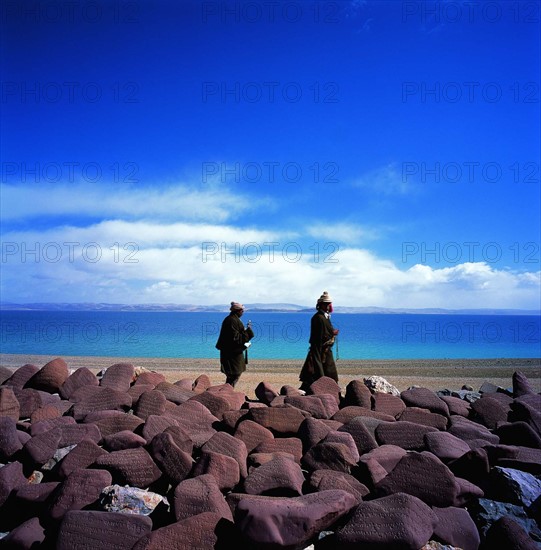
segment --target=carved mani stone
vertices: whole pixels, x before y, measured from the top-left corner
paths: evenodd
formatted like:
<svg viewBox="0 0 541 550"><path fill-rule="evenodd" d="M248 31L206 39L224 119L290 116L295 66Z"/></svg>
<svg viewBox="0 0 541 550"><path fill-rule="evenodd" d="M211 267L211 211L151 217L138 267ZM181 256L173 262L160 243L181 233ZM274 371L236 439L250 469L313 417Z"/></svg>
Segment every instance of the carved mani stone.
<svg viewBox="0 0 541 550"><path fill-rule="evenodd" d="M356 499L351 493L337 489L318 492L293 498L249 497L241 498L235 509L235 523L247 539L256 545L268 545L273 548L286 547L302 548L319 532L328 528L356 505Z"/></svg>
<svg viewBox="0 0 541 550"><path fill-rule="evenodd" d="M100 382L100 386L110 388L119 392L127 392L135 376L135 369L133 365L129 363L117 363L107 368Z"/></svg>
<svg viewBox="0 0 541 550"><path fill-rule="evenodd" d="M87 550L103 550L104 547L115 548L115 550L131 550L138 540L152 531L152 520L146 516L135 514L127 514L112 512L90 511L69 511L65 515L59 529L56 550L71 550L75 548L83 548Z"/></svg>
<svg viewBox="0 0 541 550"><path fill-rule="evenodd" d="M122 485L126 484L141 488L145 488L160 478L162 474L147 451L142 448L136 448L117 451L104 455L99 456L95 462L96 466L106 469L112 473L113 479Z"/></svg>
<svg viewBox="0 0 541 550"><path fill-rule="evenodd" d="M438 520L431 508L418 498L402 493L392 495L370 501L364 501L359 504L349 522L337 532L337 541L342 544L371 545L379 547L419 549L429 541Z"/></svg>

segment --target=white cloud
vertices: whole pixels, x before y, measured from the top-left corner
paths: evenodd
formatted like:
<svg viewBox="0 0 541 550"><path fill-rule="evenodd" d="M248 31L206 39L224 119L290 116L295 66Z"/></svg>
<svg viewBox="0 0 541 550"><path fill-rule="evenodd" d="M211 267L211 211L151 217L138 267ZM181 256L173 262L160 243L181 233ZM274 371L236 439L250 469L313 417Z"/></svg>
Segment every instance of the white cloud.
<svg viewBox="0 0 541 550"><path fill-rule="evenodd" d="M323 250L315 257L314 249L301 240L287 249L288 236L275 231L240 229L231 225L188 223L159 224L148 222L109 221L84 228L64 227L42 232L13 232L6 235L3 243L2 274L2 301L36 301L79 302L220 304L234 299L244 302L286 302L311 305L324 289L334 296L336 305L422 308L427 307L460 308L538 308L541 291L541 276L539 272L518 273L500 269L483 262L436 268L421 264L405 269L365 248L343 246L331 256ZM61 246L62 257L57 261L50 261L58 250L54 245L44 251L44 243L80 242L81 246L72 248L73 258L69 256L67 247ZM362 236L362 228L345 224L337 229L343 235ZM88 247L85 258L83 244L95 241L101 249L101 257L95 262L96 247ZM43 244L39 254L30 253L23 257L22 245L32 250L37 242ZM5 244L10 240L20 247L14 253L6 254ZM123 247L128 242L137 243L137 249ZM258 243L259 248L243 246L248 242ZM280 243L273 250L265 242ZM317 236L317 226L308 229ZM207 249L201 248L204 242L211 243Z"/></svg>
<svg viewBox="0 0 541 550"><path fill-rule="evenodd" d="M0 186L1 205L0 212L4 221L12 221L40 216L51 216L74 215L82 217L117 218L136 219L157 218L192 220L207 220L221 222L236 217L242 213L271 203L266 199L255 199L236 193L226 187L220 187L210 184L202 188L196 188L181 184L170 186L166 188L144 187L128 187L116 188L111 185L81 184L51 184L40 186L14 186L4 184Z"/></svg>
<svg viewBox="0 0 541 550"><path fill-rule="evenodd" d="M352 184L355 187L359 187L383 196L398 195L404 195L414 192L414 188L410 178L404 178L401 172L397 167L396 163L390 163L386 165L367 172L358 177Z"/></svg>

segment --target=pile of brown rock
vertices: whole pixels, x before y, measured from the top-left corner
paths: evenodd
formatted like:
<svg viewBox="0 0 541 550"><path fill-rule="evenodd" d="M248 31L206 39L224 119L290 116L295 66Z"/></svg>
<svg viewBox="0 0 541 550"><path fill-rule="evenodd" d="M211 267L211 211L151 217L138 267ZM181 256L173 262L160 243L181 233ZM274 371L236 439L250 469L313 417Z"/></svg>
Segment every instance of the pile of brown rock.
<svg viewBox="0 0 541 550"><path fill-rule="evenodd" d="M471 390L434 392L419 386L400 392L384 380L352 380L343 393L332 379L322 378L313 383L306 395L289 385L278 391L263 381L255 388L256 401L226 385L212 386L206 375L170 383L160 374L119 362L97 375L84 367L71 371L61 357L39 368L29 363L15 370L0 367L0 546L4 548L113 549L292 549L381 548L385 549L458 548L465 550L482 548L541 549L541 397L522 373L515 372L510 391L485 383L478 393Z"/></svg>

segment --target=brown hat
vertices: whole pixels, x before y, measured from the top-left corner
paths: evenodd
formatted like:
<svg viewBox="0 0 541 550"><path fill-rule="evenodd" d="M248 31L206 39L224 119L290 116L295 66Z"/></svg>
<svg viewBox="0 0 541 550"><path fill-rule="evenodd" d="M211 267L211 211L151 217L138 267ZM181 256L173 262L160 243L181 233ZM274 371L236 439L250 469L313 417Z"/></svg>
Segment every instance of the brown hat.
<svg viewBox="0 0 541 550"><path fill-rule="evenodd" d="M240 310L244 310L245 308L243 304L236 302L232 301L231 304L230 311Z"/></svg>
<svg viewBox="0 0 541 550"><path fill-rule="evenodd" d="M317 301L319 303L330 303L332 302L332 298L329 295L327 291L324 291L323 293Z"/></svg>

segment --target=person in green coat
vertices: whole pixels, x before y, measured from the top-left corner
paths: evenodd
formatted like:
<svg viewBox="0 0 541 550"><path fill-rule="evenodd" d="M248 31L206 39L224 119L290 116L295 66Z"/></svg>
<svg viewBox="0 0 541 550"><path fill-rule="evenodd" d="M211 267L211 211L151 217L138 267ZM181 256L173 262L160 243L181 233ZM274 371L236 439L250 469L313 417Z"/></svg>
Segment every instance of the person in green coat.
<svg viewBox="0 0 541 550"><path fill-rule="evenodd" d="M231 302L230 313L223 321L216 347L220 352L220 358L221 370L226 376L226 382L234 387L238 381L241 375L246 369L246 365L245 352L250 344L250 340L254 337L254 333L249 322L246 329L240 318L243 314L245 309L243 305L237 302Z"/></svg>
<svg viewBox="0 0 541 550"><path fill-rule="evenodd" d="M300 373L301 389L305 390L316 380L323 376L327 376L338 382L338 375L332 351L332 347L334 343L339 331L333 327L330 318L333 310L332 303L332 299L325 290L318 300L316 306L316 312L311 319L310 340L309 338L310 348L307 357Z"/></svg>

